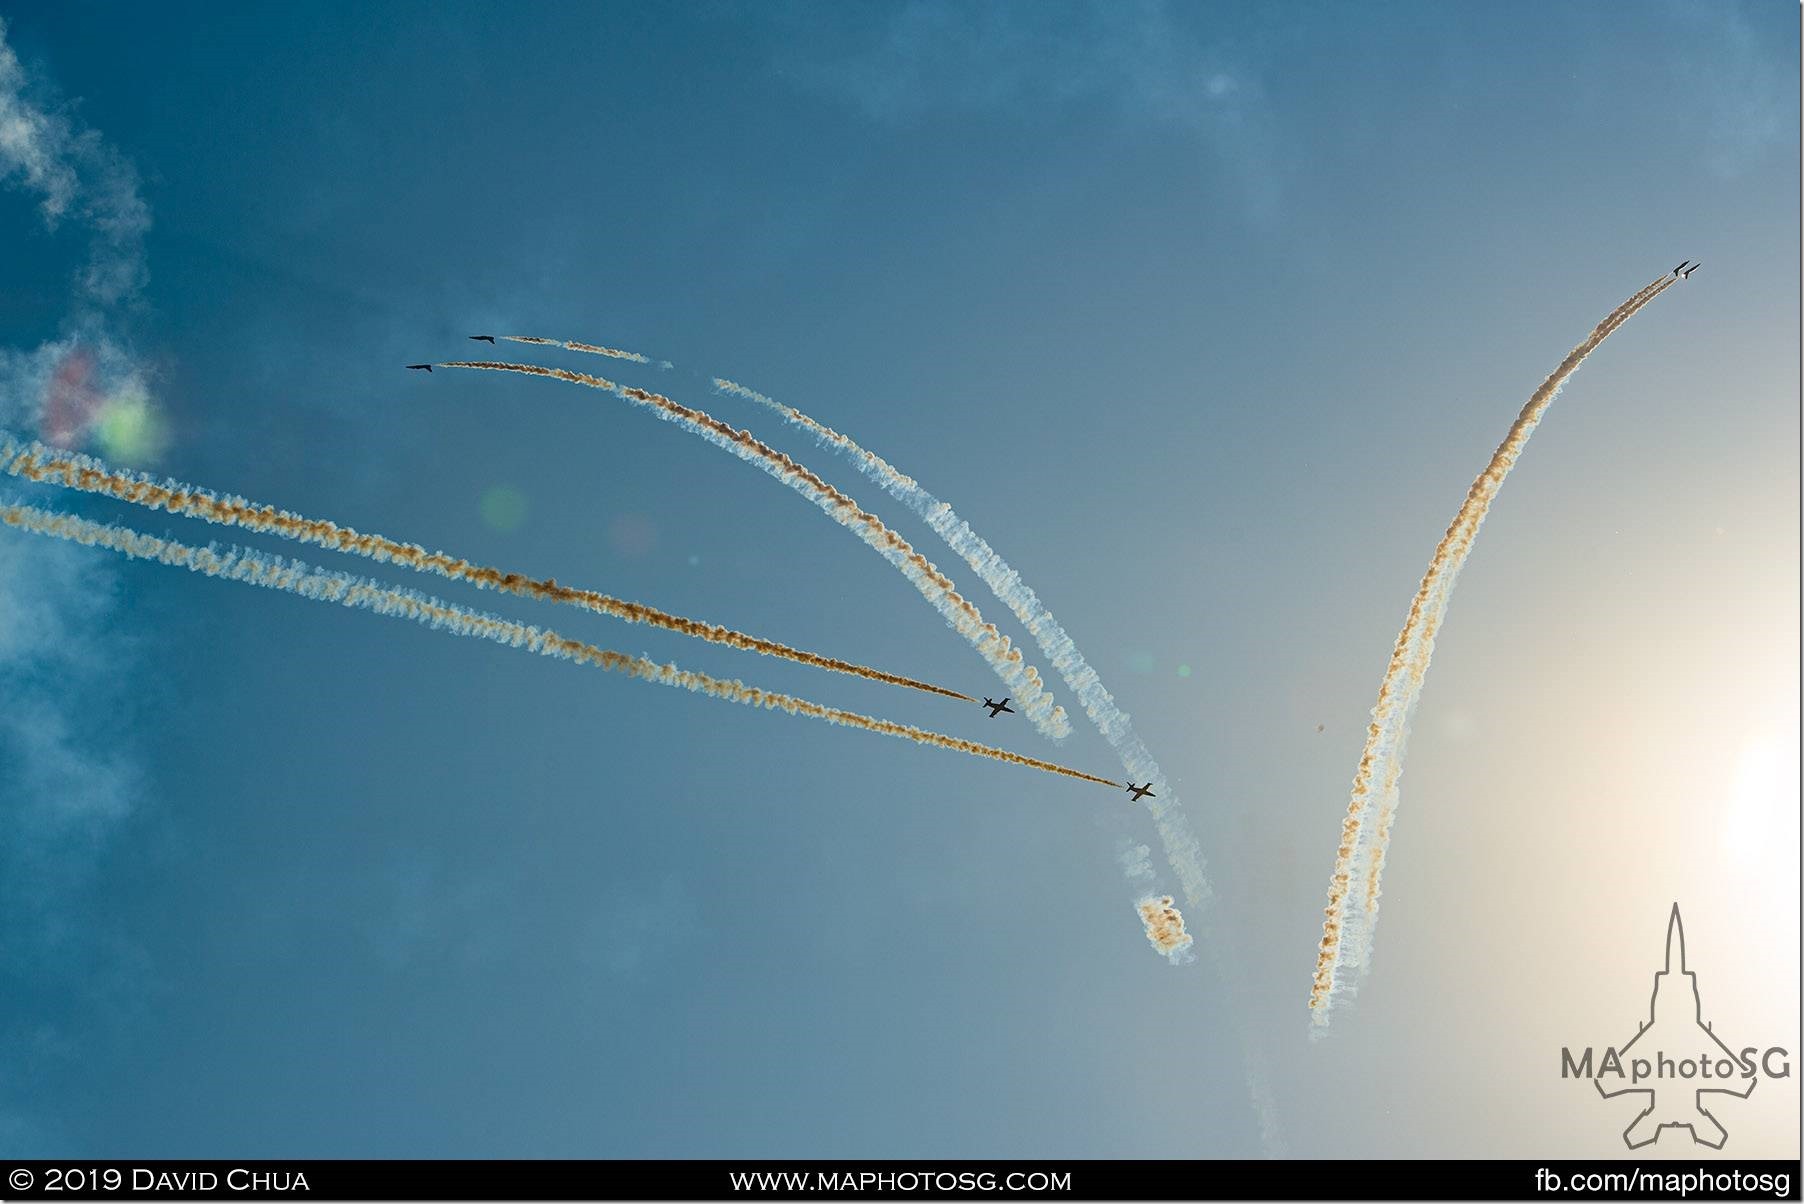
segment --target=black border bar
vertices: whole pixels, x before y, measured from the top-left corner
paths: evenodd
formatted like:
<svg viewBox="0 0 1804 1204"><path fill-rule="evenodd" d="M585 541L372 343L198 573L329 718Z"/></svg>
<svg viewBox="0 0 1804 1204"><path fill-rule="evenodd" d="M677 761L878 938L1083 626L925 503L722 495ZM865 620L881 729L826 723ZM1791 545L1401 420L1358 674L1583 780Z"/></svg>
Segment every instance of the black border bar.
<svg viewBox="0 0 1804 1204"><path fill-rule="evenodd" d="M595 1160L7 1160L0 1156L0 1200L210 1201L215 1200L533 1200L556 1201L1025 1199L1054 1201L1281 1200L1800 1200L1798 1160L1685 1159L1648 1161L1278 1161L882 1160Z"/></svg>

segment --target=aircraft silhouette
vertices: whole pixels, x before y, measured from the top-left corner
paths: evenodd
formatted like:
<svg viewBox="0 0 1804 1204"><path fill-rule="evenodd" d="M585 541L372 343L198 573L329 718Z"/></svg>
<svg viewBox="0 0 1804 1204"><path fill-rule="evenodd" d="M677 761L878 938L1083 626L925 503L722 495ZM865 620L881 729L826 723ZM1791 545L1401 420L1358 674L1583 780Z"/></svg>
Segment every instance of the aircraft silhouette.
<svg viewBox="0 0 1804 1204"><path fill-rule="evenodd" d="M983 705L991 709L989 717L993 719L1003 712L1016 713L1012 708L1008 706L1009 698L1005 696L1000 702L995 702L987 697L984 700Z"/></svg>
<svg viewBox="0 0 1804 1204"><path fill-rule="evenodd" d="M1696 262L1679 274L1681 279L1688 279L1691 274L1702 264Z"/></svg>
<svg viewBox="0 0 1804 1204"><path fill-rule="evenodd" d="M473 341L485 341L495 346L496 341L495 336L489 335L475 335L466 337Z"/></svg>
<svg viewBox="0 0 1804 1204"><path fill-rule="evenodd" d="M405 366L410 370L424 370L430 373L432 370L432 365L428 363L424 364L413 364Z"/></svg>
<svg viewBox="0 0 1804 1204"><path fill-rule="evenodd" d="M1127 786L1127 790L1136 802L1146 796L1159 797L1152 791L1150 781L1145 786L1137 786L1130 780Z"/></svg>
<svg viewBox="0 0 1804 1204"><path fill-rule="evenodd" d="M1622 1063L1632 1062L1628 1054L1652 1031L1656 1035L1642 1048L1653 1051L1681 1048L1702 1050L1702 1057L1744 1068L1738 1086L1701 1086L1696 1082L1660 1083L1652 1087L1629 1085L1606 1091L1600 1076L1592 1082L1603 1099L1631 1095L1643 1097L1643 1107L1623 1133L1626 1146L1635 1150L1656 1142L1664 1128L1688 1129L1695 1143L1721 1150L1728 1136L1705 1096L1747 1097L1758 1083L1751 1067L1713 1033L1713 1025L1703 1020L1697 975L1686 966L1684 933L1677 903L1670 913L1664 968L1655 973L1648 1020L1640 1023L1637 1034L1615 1052Z"/></svg>

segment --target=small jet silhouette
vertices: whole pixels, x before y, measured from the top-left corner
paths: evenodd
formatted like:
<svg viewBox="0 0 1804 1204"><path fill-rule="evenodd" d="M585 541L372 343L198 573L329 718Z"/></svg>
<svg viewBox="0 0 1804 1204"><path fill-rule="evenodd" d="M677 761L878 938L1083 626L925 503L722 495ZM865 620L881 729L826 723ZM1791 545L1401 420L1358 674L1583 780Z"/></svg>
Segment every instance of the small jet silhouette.
<svg viewBox="0 0 1804 1204"><path fill-rule="evenodd" d="M485 341L494 346L496 342L495 336L489 335L475 335L466 337L473 341Z"/></svg>
<svg viewBox="0 0 1804 1204"><path fill-rule="evenodd" d="M1151 788L1150 780L1145 786L1137 786L1130 780L1127 786L1127 790L1136 802L1147 796L1157 797Z"/></svg>
<svg viewBox="0 0 1804 1204"><path fill-rule="evenodd" d="M1691 274L1702 264L1697 262L1678 274L1681 279L1688 279Z"/></svg>
<svg viewBox="0 0 1804 1204"><path fill-rule="evenodd" d="M1013 709L1008 706L1009 698L1005 696L1000 702L995 702L986 697L982 704L990 709L990 718L996 718L1001 712L1016 713Z"/></svg>
<svg viewBox="0 0 1804 1204"><path fill-rule="evenodd" d="M430 373L432 370L432 365L428 363L422 364L413 364L405 366L410 370L424 370Z"/></svg>

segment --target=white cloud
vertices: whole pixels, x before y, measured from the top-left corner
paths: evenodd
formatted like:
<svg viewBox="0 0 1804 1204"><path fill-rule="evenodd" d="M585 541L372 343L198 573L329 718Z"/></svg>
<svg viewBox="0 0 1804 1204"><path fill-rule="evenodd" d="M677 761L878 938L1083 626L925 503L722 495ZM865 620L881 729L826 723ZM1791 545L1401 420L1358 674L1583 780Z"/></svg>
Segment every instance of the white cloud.
<svg viewBox="0 0 1804 1204"><path fill-rule="evenodd" d="M83 729L91 715L80 690L116 674L96 674L103 663L122 654L123 642L107 634L116 582L113 567L80 550L44 546L16 532L0 535L0 681L6 684L8 705L0 711L0 741L15 788L7 792L9 819L43 825L14 836L28 844L34 830L55 844L75 816L88 825L118 818L128 810L128 774L116 764L113 742ZM81 128L50 106L36 100L0 21L0 178L37 194L46 223L80 223L91 234L91 255L78 280L67 335L30 350L0 349L0 425L41 427L43 421L63 422L66 416L45 413L45 398L56 399L58 372L77 401L124 392L143 395L143 375L123 341L108 329L106 309L134 292L143 279L142 238L149 212L137 192L135 172L93 131ZM67 371L72 363L82 369L79 382Z"/></svg>
<svg viewBox="0 0 1804 1204"><path fill-rule="evenodd" d="M0 961L32 969L38 997L62 1000L54 1014L21 1001L0 1031L8 1050L7 1092L30 1096L32 1073L55 1073L45 1063L77 1056L84 1043L63 1036L83 999L107 1011L107 991L143 979L139 954L84 923L80 900L137 799L139 771L115 720L129 674L132 638L118 631L118 570L93 552L0 530L0 762L0 825ZM85 234L88 253L73 278L61 337L29 350L0 348L0 426L43 429L45 421L68 422L72 438L98 431L106 403L124 397L148 406L146 377L120 327L121 315L145 284L144 236L150 221L133 168L95 132L83 127L28 80L0 20L0 184L33 195L47 230ZM22 1115L0 1097L0 1140L40 1135L39 1118ZM29 231L8 230L8 240L31 238Z"/></svg>
<svg viewBox="0 0 1804 1204"><path fill-rule="evenodd" d="M0 19L0 183L23 187L36 196L46 225L54 231L66 219L80 224L90 236L89 256L76 278L78 293L85 302L104 309L132 300L146 281L143 240L150 226L150 210L140 195L136 170L94 130L84 128L49 101L38 99L15 52L6 42L6 23Z"/></svg>

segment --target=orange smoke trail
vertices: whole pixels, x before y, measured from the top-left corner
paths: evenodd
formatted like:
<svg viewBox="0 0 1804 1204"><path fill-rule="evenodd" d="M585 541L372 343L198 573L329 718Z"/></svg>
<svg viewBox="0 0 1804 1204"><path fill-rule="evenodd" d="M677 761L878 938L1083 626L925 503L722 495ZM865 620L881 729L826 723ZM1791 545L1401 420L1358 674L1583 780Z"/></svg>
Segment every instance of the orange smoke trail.
<svg viewBox="0 0 1804 1204"><path fill-rule="evenodd" d="M1605 339L1674 281L1666 275L1644 287L1612 312L1578 345L1532 395L1467 496L1431 559L1397 640L1379 695L1341 831L1309 1001L1314 1024L1327 1025L1334 998L1353 989L1342 970L1365 966L1377 914L1381 879L1395 814L1410 716L1419 696L1454 584L1490 507L1512 467L1565 381Z"/></svg>
<svg viewBox="0 0 1804 1204"><path fill-rule="evenodd" d="M743 704L812 718L1116 788L1119 783L1067 767L958 738L823 705L799 698L605 649L543 629L475 611L413 591L340 572L315 569L304 564L242 548L201 548L129 529L19 504L0 505L0 523L25 530L201 573L417 622L432 628L505 645Z"/></svg>
<svg viewBox="0 0 1804 1204"><path fill-rule="evenodd" d="M158 509L365 557L524 597L576 606L599 614L645 624L722 645L786 659L819 668L970 702L975 698L953 690L835 658L829 658L710 623L669 614L652 607L480 565L439 552L259 504L234 496L219 496L206 489L170 480L156 481L142 474L112 469L97 459L32 443L23 443L0 431L0 468L17 477L114 498L154 510Z"/></svg>
<svg viewBox="0 0 1804 1204"><path fill-rule="evenodd" d="M756 466L803 495L889 560L973 647L1024 704L1023 712L1042 733L1058 741L1069 735L1071 722L1061 706L1045 707L1047 696L1040 674L993 625L985 621L976 606L959 594L954 583L876 516L863 510L855 501L788 456L764 444L747 431L737 429L700 410L684 406L660 394L567 369L500 361L449 361L437 367L517 373L598 388L646 408Z"/></svg>

